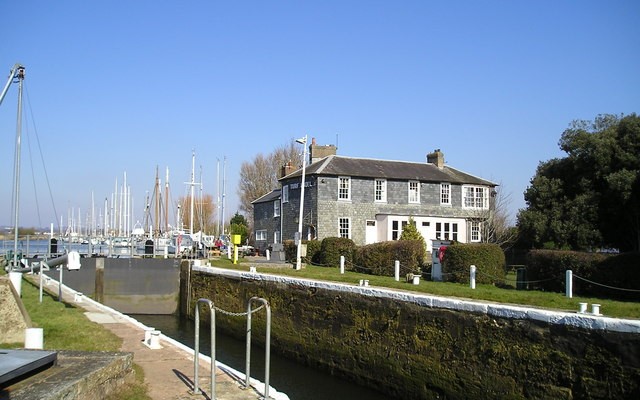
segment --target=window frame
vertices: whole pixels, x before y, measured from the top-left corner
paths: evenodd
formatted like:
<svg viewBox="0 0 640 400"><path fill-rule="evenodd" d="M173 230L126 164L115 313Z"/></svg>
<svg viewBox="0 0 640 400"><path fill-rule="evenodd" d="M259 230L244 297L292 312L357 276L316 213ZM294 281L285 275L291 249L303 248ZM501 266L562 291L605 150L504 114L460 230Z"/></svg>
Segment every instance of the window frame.
<svg viewBox="0 0 640 400"><path fill-rule="evenodd" d="M470 224L470 242L472 242L476 243L481 242L482 238L481 229L481 223L477 221L471 221Z"/></svg>
<svg viewBox="0 0 640 400"><path fill-rule="evenodd" d="M259 241L266 241L267 239L267 230L265 229L261 229L263 230L256 230L255 237L257 238L254 240Z"/></svg>
<svg viewBox="0 0 640 400"><path fill-rule="evenodd" d="M282 191L281 195L282 203L288 203L289 201L289 186L287 185L283 185L282 187Z"/></svg>
<svg viewBox="0 0 640 400"><path fill-rule="evenodd" d="M489 187L484 186L472 185L463 185L462 190L462 208L465 209L485 210L489 209Z"/></svg>
<svg viewBox="0 0 640 400"><path fill-rule="evenodd" d="M411 180L412 181L408 181L408 203L411 204L420 204L420 183L419 181ZM415 199L412 199L412 193L415 194ZM414 184L415 184L415 188L413 191L412 186Z"/></svg>
<svg viewBox="0 0 640 400"><path fill-rule="evenodd" d="M374 181L374 202L379 203L386 203L387 201L387 179L377 178ZM380 184L380 188L379 189L378 184ZM380 198L378 198L378 195L380 195Z"/></svg>
<svg viewBox="0 0 640 400"><path fill-rule="evenodd" d="M343 176L339 176L338 179L338 200L341 201L350 201L351 199L351 177ZM345 189L346 189L346 197L342 197L345 191ZM345 185L342 184L346 182L346 188L344 187Z"/></svg>
<svg viewBox="0 0 640 400"><path fill-rule="evenodd" d="M338 220L338 237L351 239L351 218L347 217L340 217ZM346 229L346 236L343 235L343 230ZM343 226L346 222L346 228Z"/></svg>
<svg viewBox="0 0 640 400"><path fill-rule="evenodd" d="M448 182L441 182L440 185L440 204L444 206L450 206L451 204L451 184Z"/></svg>
<svg viewBox="0 0 640 400"><path fill-rule="evenodd" d="M279 200L274 200L273 205L274 209L273 210L273 216L275 217L279 217L281 214L281 205Z"/></svg>

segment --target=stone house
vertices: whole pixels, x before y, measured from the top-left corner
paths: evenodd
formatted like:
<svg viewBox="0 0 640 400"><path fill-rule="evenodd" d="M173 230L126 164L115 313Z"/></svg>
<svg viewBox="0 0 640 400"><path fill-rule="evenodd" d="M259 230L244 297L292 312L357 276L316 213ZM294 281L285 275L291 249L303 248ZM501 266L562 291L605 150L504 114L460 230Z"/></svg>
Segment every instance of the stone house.
<svg viewBox="0 0 640 400"><path fill-rule="evenodd" d="M358 245L399 239L403 228L411 218L427 243L427 251L431 251L432 240L453 240L464 243L482 241L483 224L495 206L496 184L445 165L443 152L438 149L427 155L426 163L347 157L336 155L336 146L317 146L314 139L309 147L309 164L305 170L305 182L302 239L323 239L327 237L348 237ZM262 250L282 240L294 239L298 226L302 170L287 165L282 168L279 188L254 201L254 223L256 247Z"/></svg>

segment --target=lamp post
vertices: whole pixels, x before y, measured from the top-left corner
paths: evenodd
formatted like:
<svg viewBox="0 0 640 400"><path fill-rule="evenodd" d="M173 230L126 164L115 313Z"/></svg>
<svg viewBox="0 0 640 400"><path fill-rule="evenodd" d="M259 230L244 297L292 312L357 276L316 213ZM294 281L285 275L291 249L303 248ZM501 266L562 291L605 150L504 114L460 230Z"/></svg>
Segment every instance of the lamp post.
<svg viewBox="0 0 640 400"><path fill-rule="evenodd" d="M296 142L303 145L303 155L302 174L300 192L300 198L299 217L298 221L297 242L296 270L301 270L301 255L302 233L303 217L304 199L305 177L305 172L307 152L307 134L304 137L296 140Z"/></svg>

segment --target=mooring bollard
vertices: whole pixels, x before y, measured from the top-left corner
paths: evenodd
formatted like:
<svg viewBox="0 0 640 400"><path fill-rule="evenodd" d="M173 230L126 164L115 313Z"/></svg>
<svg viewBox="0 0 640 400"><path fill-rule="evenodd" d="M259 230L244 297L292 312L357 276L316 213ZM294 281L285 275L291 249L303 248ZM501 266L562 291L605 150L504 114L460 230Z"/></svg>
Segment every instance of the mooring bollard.
<svg viewBox="0 0 640 400"><path fill-rule="evenodd" d="M579 303L579 309L578 313L579 313L583 314L587 312L587 309L588 303L584 302L580 302L582 303Z"/></svg>
<svg viewBox="0 0 640 400"><path fill-rule="evenodd" d="M600 310L600 304L592 304L592 314L597 315L601 315Z"/></svg>
<svg viewBox="0 0 640 400"><path fill-rule="evenodd" d="M341 255L340 258L340 274L344 274L345 270L344 268L345 260L344 256Z"/></svg>

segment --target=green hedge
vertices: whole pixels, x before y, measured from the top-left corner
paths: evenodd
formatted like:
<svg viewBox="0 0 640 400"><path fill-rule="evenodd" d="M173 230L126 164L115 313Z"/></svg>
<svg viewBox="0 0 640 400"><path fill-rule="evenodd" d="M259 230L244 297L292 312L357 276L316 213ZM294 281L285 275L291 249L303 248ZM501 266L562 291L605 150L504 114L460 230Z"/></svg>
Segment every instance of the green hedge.
<svg viewBox="0 0 640 400"><path fill-rule="evenodd" d="M322 240L319 254L317 254L318 264L322 266L331 267L339 267L340 263L340 256L345 256L345 265L349 265L353 263L353 257L356 247L355 243L349 238L329 237Z"/></svg>
<svg viewBox="0 0 640 400"><path fill-rule="evenodd" d="M505 267L505 256L503 250L497 244L465 244L457 243L447 247L444 257L442 271L444 280L454 282L469 283L470 265L476 265L476 283L494 284L503 282L506 276Z"/></svg>
<svg viewBox="0 0 640 400"><path fill-rule="evenodd" d="M582 296L590 296L624 300L640 300L640 257L639 252L612 255L571 251L543 250L531 250L528 255L526 280L530 282L528 287L542 290L560 292L565 292L566 271L571 270L574 276L573 283L573 293Z"/></svg>
<svg viewBox="0 0 640 400"><path fill-rule="evenodd" d="M423 265L426 251L423 244L416 240L400 240L398 241L390 241L375 243L358 247L355 254L355 267L351 269L361 272L384 276L394 276L395 270L395 261L399 260L401 268L401 275L412 273L419 274Z"/></svg>

